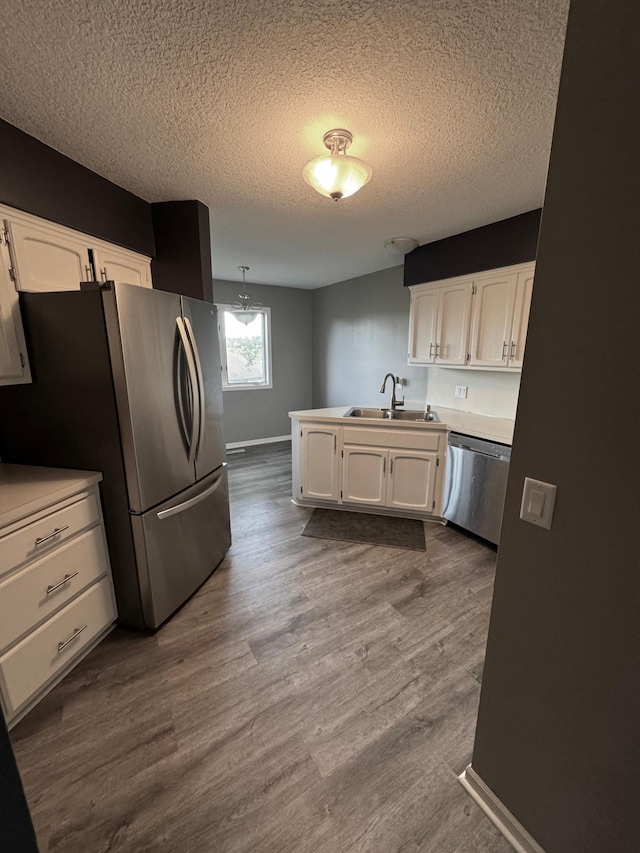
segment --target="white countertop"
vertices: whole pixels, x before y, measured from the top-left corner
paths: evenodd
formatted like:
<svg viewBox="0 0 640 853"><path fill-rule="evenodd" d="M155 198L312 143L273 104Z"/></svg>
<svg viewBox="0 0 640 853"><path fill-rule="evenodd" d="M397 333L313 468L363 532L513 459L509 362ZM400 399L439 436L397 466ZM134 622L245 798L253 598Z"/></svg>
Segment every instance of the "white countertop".
<svg viewBox="0 0 640 853"><path fill-rule="evenodd" d="M86 489L102 480L102 473L96 472L0 463L0 527L3 527Z"/></svg>
<svg viewBox="0 0 640 853"><path fill-rule="evenodd" d="M433 408L441 422L425 421L413 421L385 420L370 418L345 419L344 415L352 406L337 407L289 412L289 416L300 421L319 421L339 423L362 424L407 429L444 429L463 433L477 437L511 445L513 437L514 420L487 416L440 407Z"/></svg>

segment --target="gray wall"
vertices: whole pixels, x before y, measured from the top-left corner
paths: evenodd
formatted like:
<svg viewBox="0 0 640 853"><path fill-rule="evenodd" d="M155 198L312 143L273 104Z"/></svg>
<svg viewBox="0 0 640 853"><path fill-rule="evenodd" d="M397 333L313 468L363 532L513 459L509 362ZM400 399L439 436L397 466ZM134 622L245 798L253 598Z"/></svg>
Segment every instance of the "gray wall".
<svg viewBox="0 0 640 853"><path fill-rule="evenodd" d="M228 444L291 434L291 424L288 411L312 408L311 348L312 331L311 318L312 292L304 289L258 285L247 282L247 290L254 299L271 308L272 358L273 389L232 390L224 392L224 420L225 440ZM243 287L240 283L214 279L214 302L231 304Z"/></svg>
<svg viewBox="0 0 640 853"><path fill-rule="evenodd" d="M391 390L383 398L378 392L384 376L388 371L407 379L405 399L424 405L428 368L407 366L409 307L410 292L403 285L403 265L314 290L313 297L313 407L348 405L373 405L377 407L388 403Z"/></svg>
<svg viewBox="0 0 640 853"><path fill-rule="evenodd" d="M638 0L581 0L571 5L547 188L541 227L533 301L519 403L472 767L548 853L630 853L640 846L640 485L640 434L638 344L640 326L639 177L638 49L640 26ZM542 479L559 486L553 528L546 532L518 519L524 476Z"/></svg>

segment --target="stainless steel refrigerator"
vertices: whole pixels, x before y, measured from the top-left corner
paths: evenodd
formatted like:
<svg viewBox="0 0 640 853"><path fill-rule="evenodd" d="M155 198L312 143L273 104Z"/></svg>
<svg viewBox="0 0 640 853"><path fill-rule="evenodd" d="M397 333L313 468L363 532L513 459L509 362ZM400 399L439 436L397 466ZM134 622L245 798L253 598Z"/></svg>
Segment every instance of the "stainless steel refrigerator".
<svg viewBox="0 0 640 853"><path fill-rule="evenodd" d="M103 471L102 501L121 623L135 627L157 628L194 592L220 562L231 543L225 451L222 433L222 391L215 305L171 293L111 282L86 285L79 292L20 294L34 380L32 386L10 386L0 389L1 456L7 461L98 470Z"/></svg>

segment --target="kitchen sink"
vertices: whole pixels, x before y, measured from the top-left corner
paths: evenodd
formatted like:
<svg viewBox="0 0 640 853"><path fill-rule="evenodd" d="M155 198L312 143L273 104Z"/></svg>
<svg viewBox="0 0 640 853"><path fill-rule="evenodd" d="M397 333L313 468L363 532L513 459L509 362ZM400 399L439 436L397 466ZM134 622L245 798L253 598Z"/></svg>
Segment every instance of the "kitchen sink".
<svg viewBox="0 0 640 853"><path fill-rule="evenodd" d="M345 413L344 417L369 418L388 420L411 421L422 422L440 422L436 413L431 411L426 413L419 410L404 410L378 409L354 407Z"/></svg>

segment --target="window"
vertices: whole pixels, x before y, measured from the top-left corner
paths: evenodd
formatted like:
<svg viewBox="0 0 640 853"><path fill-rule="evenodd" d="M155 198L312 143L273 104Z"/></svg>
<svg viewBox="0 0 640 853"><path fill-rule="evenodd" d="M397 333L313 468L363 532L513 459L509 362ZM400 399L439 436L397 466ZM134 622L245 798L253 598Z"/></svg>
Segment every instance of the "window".
<svg viewBox="0 0 640 853"><path fill-rule="evenodd" d="M218 305L218 323L222 370L223 390L261 388L271 388L270 308L266 307L256 311L235 309L229 305Z"/></svg>

